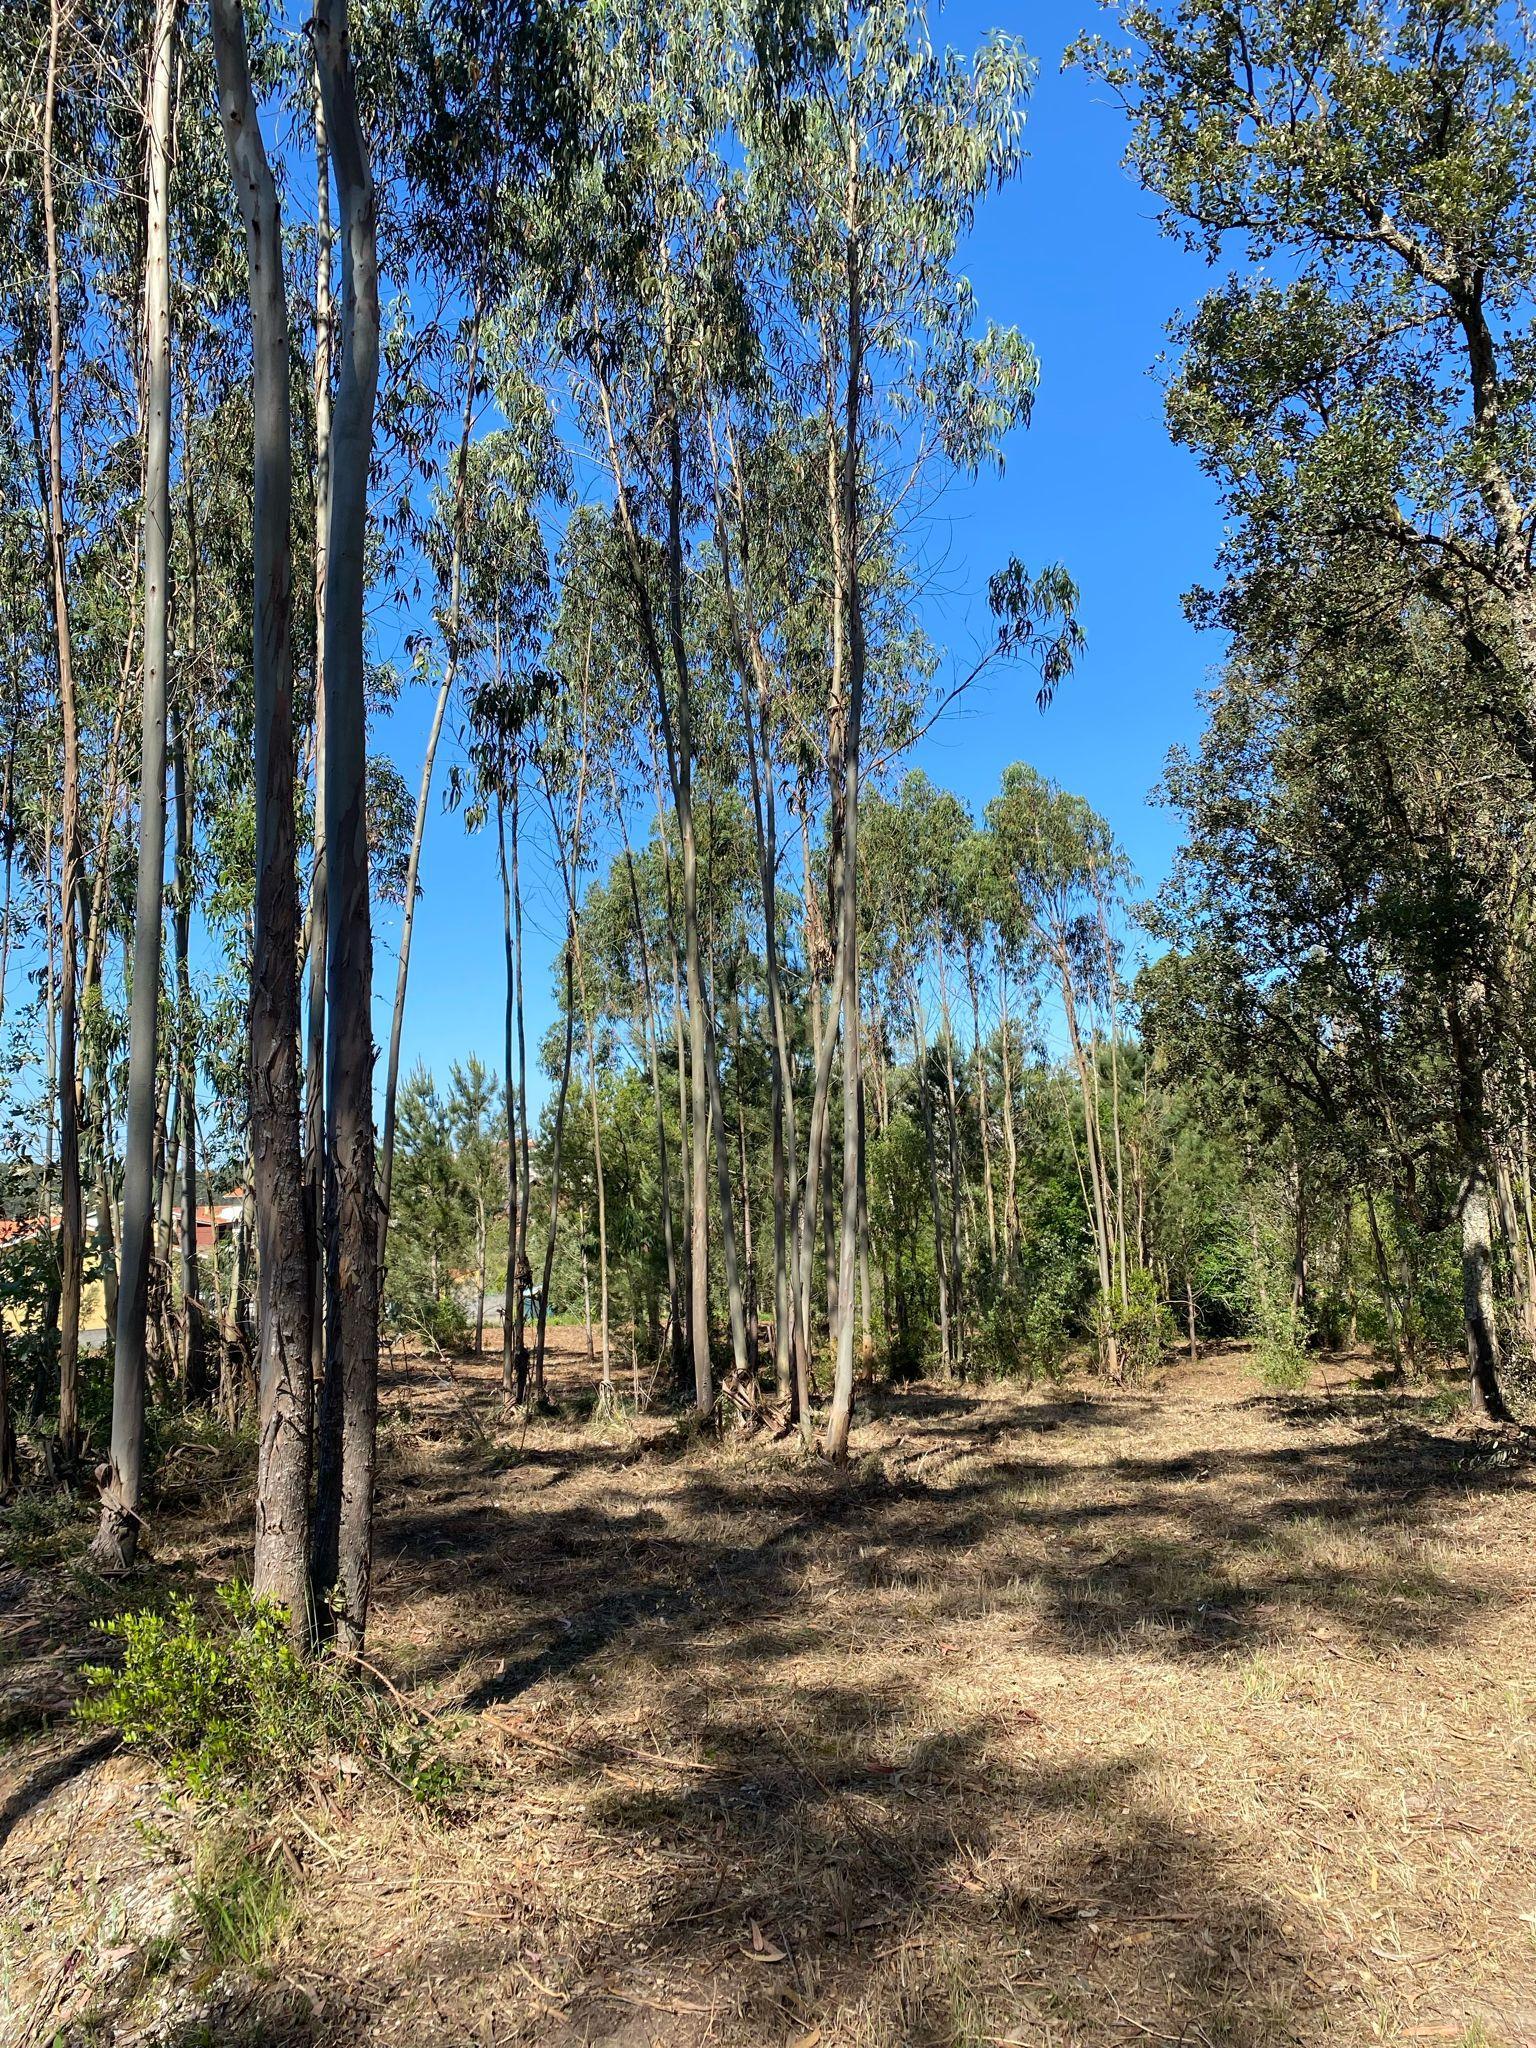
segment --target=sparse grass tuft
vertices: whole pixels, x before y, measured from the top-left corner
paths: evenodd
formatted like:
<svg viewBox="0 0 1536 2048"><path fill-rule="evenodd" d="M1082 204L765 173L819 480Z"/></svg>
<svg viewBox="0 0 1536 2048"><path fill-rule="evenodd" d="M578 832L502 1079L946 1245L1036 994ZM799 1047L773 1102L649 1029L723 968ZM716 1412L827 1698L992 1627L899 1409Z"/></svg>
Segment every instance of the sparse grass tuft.
<svg viewBox="0 0 1536 2048"><path fill-rule="evenodd" d="M247 1830L227 1825L208 1830L196 1843L188 1896L205 1941L210 1962L216 1970L237 1963L251 1969L264 1963L294 1923L295 1903L290 1873L279 1838L263 1849L253 1842Z"/></svg>

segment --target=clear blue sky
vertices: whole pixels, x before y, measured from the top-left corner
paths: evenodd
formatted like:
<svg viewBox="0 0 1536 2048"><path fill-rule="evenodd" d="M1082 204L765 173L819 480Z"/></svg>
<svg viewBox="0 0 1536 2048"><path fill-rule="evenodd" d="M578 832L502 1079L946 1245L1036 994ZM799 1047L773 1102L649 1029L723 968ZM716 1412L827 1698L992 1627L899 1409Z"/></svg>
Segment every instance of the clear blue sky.
<svg viewBox="0 0 1536 2048"><path fill-rule="evenodd" d="M1017 324L1038 350L1042 375L1033 426L1014 440L1005 476L956 486L940 506L928 549L937 566L924 614L932 639L964 660L986 636L986 577L1012 554L1031 567L1061 559L1080 585L1088 655L1045 715L1036 711L1028 671L996 671L922 742L915 761L979 811L1016 758L1085 796L1109 819L1149 889L1165 877L1177 840L1177 819L1148 801L1169 746L1199 733L1201 693L1220 648L1184 623L1180 593L1209 576L1221 529L1212 491L1189 456L1167 442L1155 367L1170 316L1206 289L1206 265L1159 236L1148 201L1121 167L1124 117L1082 72L1060 73L1061 52L1082 29L1114 26L1089 0L1053 0L1009 11L967 0L934 16L935 37L968 50L993 26L1021 36L1040 68L1026 131L1029 159L1017 180L985 203L967 260L982 317ZM469 839L435 796L423 864L404 1039L403 1072L418 1058L443 1075L451 1059L476 1050L499 1072L503 993L499 888L490 838ZM555 888L536 862L530 879L528 988L533 1041L553 1019L549 964L560 919ZM412 684L381 739L415 786L429 711L428 692ZM399 923L394 913L379 919L375 1037L386 1043ZM437 766L439 794L455 742L447 738Z"/></svg>

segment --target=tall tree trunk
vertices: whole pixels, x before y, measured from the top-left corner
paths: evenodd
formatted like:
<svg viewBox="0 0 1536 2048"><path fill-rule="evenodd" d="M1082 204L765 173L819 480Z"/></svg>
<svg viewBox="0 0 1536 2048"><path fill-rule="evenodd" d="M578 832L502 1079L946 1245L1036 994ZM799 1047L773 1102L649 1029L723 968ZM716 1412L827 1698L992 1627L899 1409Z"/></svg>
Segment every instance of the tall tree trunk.
<svg viewBox="0 0 1536 2048"><path fill-rule="evenodd" d="M777 821L771 722L772 672L765 653L754 595L746 494L733 450L732 479L741 553L739 586L733 582L724 503L718 518L720 554L736 625L742 727L746 741L764 928L764 967L771 1040L771 1125L774 1256L775 1380L779 1393L791 1392L791 1410L799 1417L800 1405L792 1380L796 1362L797 1293L791 1272L792 1218L798 1196L797 1138L792 1067L782 993L777 916Z"/></svg>
<svg viewBox="0 0 1536 2048"><path fill-rule="evenodd" d="M176 804L175 884L173 899L173 929L176 965L177 1060L181 1181L184 1190L196 1188L198 1177L196 1104L197 1100L196 1021L193 1005L190 966L191 909L193 890L193 818L184 712L171 708L173 778ZM206 1333L200 1281L194 1196L183 1200L180 1239L180 1270L183 1316L181 1373L184 1398L200 1397L205 1390L204 1359Z"/></svg>
<svg viewBox="0 0 1536 2048"><path fill-rule="evenodd" d="M531 1218L531 1184L532 1162L527 1075L527 1048L524 970L523 916L520 877L520 785L517 776L513 776L510 844L516 992L515 998L518 1068L519 1176L520 1192L517 1231L517 1255L520 1278L525 1286L532 1276L527 1249ZM517 1314L516 1337L519 1360L526 1360L522 1298L520 1290ZM542 1365L539 1391L542 1399Z"/></svg>
<svg viewBox="0 0 1536 2048"><path fill-rule="evenodd" d="M318 0L313 27L342 231L344 301L340 374L333 416L326 611L326 842L328 871L327 1148L328 1153L326 1407L337 1419L329 1437L322 1435L320 1485L316 1493L317 1596L332 1599L339 1644L346 1651L362 1650L371 1582L378 1359L378 1223L372 1106L372 942L368 882L363 619L366 582L367 497L379 355L379 314L374 189L356 104L347 0Z"/></svg>
<svg viewBox="0 0 1536 2048"><path fill-rule="evenodd" d="M604 1181L595 1029L587 992L579 923L573 904L571 930L576 953L576 970L586 1038L588 1097L599 1246L600 1324L602 1372L600 1403L605 1410L613 1407L614 1395L610 1340L609 1273L605 1185Z"/></svg>
<svg viewBox="0 0 1536 2048"><path fill-rule="evenodd" d="M169 185L176 0L156 0L148 67L148 202L145 259L145 374L146 462L143 504L144 640L139 807L140 834L135 909L124 1206L124 1245L114 1356L110 1461L98 1472L102 1517L90 1554L98 1569L124 1571L132 1567L137 1549L143 1476L148 1296L153 1224L153 1169L165 843L171 396Z"/></svg>
<svg viewBox="0 0 1536 2048"><path fill-rule="evenodd" d="M1486 1158L1475 1156L1466 1159L1458 1204L1460 1222L1464 1312L1470 1399L1475 1413L1483 1420L1499 1422L1509 1420L1499 1383L1500 1360L1494 1299L1490 1186Z"/></svg>
<svg viewBox="0 0 1536 2048"><path fill-rule="evenodd" d="M836 601L846 641L847 689L840 762L843 815L838 885L840 992L843 1050L843 1160L839 1296L833 1390L825 1437L826 1454L838 1463L846 1461L854 1391L854 1302L862 1160L859 1099L861 1080L857 888L862 716L865 673L865 632L862 603L859 484L864 350L862 310L860 167L858 129L851 121L845 221L845 351L842 441L832 500L832 551Z"/></svg>
<svg viewBox="0 0 1536 2048"><path fill-rule="evenodd" d="M251 1192L258 1244L256 1340L258 1364L258 1444L253 1591L284 1606L294 1632L307 1641L312 1625L308 1552L312 1390L313 1260L300 1129L298 937L300 920L296 854L293 714L290 363L279 204L248 72L242 0L212 0L213 35L226 149L246 231L254 362L253 648L257 873L250 1013ZM238 1269L233 1291L238 1319L243 1272Z"/></svg>
<svg viewBox="0 0 1536 2048"><path fill-rule="evenodd" d="M659 1024L646 929L633 853L615 783L613 791L615 813L620 820L642 980L642 1025L650 1077L657 1136L661 1218L666 1263L671 1337L674 1368L681 1379L684 1345L678 1266L673 1226L667 1134L661 1090L658 1042Z"/></svg>
<svg viewBox="0 0 1536 2048"><path fill-rule="evenodd" d="M1006 965L999 960L1000 1045L1004 1132L1007 1167L1004 1196L1004 1243L1005 1259L1010 1265L1020 1249L1021 1225L1017 1201L1018 1149L1015 1119L1011 1020L1008 1006Z"/></svg>
<svg viewBox="0 0 1536 2048"><path fill-rule="evenodd" d="M516 998L512 890L507 852L504 801L499 791L496 800L498 859L503 898L503 932L505 969L504 1044L507 1145L507 1250L502 1326L502 1357L503 1399L508 1405L524 1396L525 1370L522 1351L522 1278L519 1257L520 1183L518 1153L517 1091L513 1080Z"/></svg>
<svg viewBox="0 0 1536 2048"><path fill-rule="evenodd" d="M48 329L47 530L63 741L62 753L57 1050L55 1068L58 1117L59 1447L66 1460L79 1455L79 1334L83 1265L83 1217L80 1173L77 1074L77 892L81 861L79 817L80 761L63 504L63 375L65 354L60 255L55 200L54 138L59 89L60 50L67 0L50 0L41 164L46 255Z"/></svg>
<svg viewBox="0 0 1536 2048"><path fill-rule="evenodd" d="M981 1026L979 985L973 944L965 945L965 970L971 1006L973 1031L973 1050L978 1098L978 1110L987 1219L989 1252L995 1263L998 1251L998 1237L992 1153L990 1112L987 1069Z"/></svg>
<svg viewBox="0 0 1536 2048"><path fill-rule="evenodd" d="M314 526L314 578L315 656L313 853L308 903L306 1038L304 1107L305 1202L310 1264L310 1372L312 1387L320 1385L324 1372L325 1286L324 1220L326 1211L325 1078L328 871L325 839L326 729L325 658L332 407L333 319L330 166L324 99L315 80L316 219L315 351L313 385L315 427Z"/></svg>
<svg viewBox="0 0 1536 2048"><path fill-rule="evenodd" d="M941 1040L944 1059L946 1139L950 1186L949 1232L950 1244L952 1372L960 1372L964 1353L965 1275L970 1238L969 1232L962 1251L962 1197L965 1192L960 1142L958 1098L955 1075L954 1038L948 988L946 953L941 939L938 946Z"/></svg>
<svg viewBox="0 0 1536 2048"><path fill-rule="evenodd" d="M548 1305L558 1229L558 1209L565 1117L572 1061L574 1034L574 956L573 935L568 925L565 953L564 990L565 1031L560 1079L552 1137L548 1217L540 1293L537 1306L537 1325L533 1380L535 1400L542 1404L545 1396L545 1363Z"/></svg>
<svg viewBox="0 0 1536 2048"><path fill-rule="evenodd" d="M915 1071L927 1163L940 1331L940 1356L946 1371L950 1369L953 1356L947 1250L940 1190L931 1090L929 1085L926 1032L922 1017L921 1002L914 979L909 995L912 1023Z"/></svg>

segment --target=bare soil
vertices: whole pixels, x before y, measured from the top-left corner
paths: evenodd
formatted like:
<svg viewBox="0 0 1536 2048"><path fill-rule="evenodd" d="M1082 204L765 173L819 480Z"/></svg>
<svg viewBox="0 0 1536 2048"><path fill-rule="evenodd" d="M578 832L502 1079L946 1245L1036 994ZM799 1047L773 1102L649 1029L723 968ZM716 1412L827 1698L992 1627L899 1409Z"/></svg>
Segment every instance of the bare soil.
<svg viewBox="0 0 1536 2048"><path fill-rule="evenodd" d="M557 1416L509 1427L499 1419L496 1365L397 1360L386 1385L372 1659L456 1760L460 1784L443 1811L334 1759L301 1801L261 1822L293 1881L288 1928L258 1968L211 1971L183 1909L193 1817L140 1761L69 1721L92 1614L126 1598L12 1529L0 1591L0 2034L6 2043L547 2044L547 2048L937 2048L1415 2042L1510 2048L1536 2043L1536 1440L1450 1422L1434 1386L1396 1395L1334 1361L1302 1395L1266 1395L1240 1353L1176 1367L1142 1390L915 1385L865 1403L846 1474L770 1440L704 1441L665 1417L587 1421L593 1374L573 1334L556 1376ZM195 1446L173 1460L152 1532L157 1585L205 1586L244 1567L251 1508L244 1460Z"/></svg>

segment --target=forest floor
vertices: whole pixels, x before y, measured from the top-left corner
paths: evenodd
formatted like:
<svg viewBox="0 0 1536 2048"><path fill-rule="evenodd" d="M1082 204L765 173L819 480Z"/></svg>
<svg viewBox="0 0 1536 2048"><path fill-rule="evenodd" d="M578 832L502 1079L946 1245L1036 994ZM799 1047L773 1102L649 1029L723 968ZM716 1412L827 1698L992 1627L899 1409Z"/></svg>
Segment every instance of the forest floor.
<svg viewBox="0 0 1536 2048"><path fill-rule="evenodd" d="M144 1762L68 1719L106 1590L75 1563L86 1524L0 1527L0 2039L8 2043L544 2044L544 2048L943 2048L1397 2042L1519 2048L1536 2041L1536 1436L1468 1429L1437 1384L1394 1395L1335 1360L1304 1394L1266 1395L1240 1352L1171 1367L1147 1388L914 1385L864 1404L846 1474L800 1458L788 1444L703 1442L671 1421L584 1422L591 1368L568 1348L555 1380L562 1413L509 1431L498 1421L495 1364L393 1363L384 1396L373 1659L458 1765L447 1806L425 1807L344 1757L260 1823L291 1898L280 1938L258 1967L213 1969L185 1912L193 1821ZM204 1587L245 1567L250 1531L249 1472L238 1457L192 1445L173 1462L151 1529L157 1586Z"/></svg>

